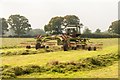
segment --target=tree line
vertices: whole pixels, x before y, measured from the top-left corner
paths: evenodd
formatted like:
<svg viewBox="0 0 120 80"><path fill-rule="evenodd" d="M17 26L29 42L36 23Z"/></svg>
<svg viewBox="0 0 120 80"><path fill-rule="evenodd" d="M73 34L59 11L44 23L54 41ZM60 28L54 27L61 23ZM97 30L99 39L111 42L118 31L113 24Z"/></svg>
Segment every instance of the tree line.
<svg viewBox="0 0 120 80"><path fill-rule="evenodd" d="M81 24L80 21L79 17L78 17L75 15L67 15L63 17L60 16L52 17L48 23L48 25L47 23L44 27L44 30L40 29L32 29L31 24L30 24L28 19L24 16L22 16L18 14L15 15L10 15L8 19L2 18L0 18L0 26L1 24L0 29L1 27L0 32L1 34L0 35L3 36L7 33L10 36L15 36L19 37L26 36L30 37L31 36L36 36L40 34L42 35L49 34L62 34L64 29L69 25L78 25L83 26L82 22ZM120 33L120 20L115 20L117 21L113 21L106 31L107 32L101 32L101 31L98 27L98 30L97 28L95 32L92 32L89 28L85 28L83 31L82 35L80 36L85 37L119 37Z"/></svg>

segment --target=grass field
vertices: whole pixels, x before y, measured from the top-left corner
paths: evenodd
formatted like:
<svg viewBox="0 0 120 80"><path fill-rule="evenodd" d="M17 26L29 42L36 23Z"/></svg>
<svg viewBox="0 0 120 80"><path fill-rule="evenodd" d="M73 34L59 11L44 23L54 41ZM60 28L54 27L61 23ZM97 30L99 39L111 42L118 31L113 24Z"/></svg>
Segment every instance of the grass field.
<svg viewBox="0 0 120 80"><path fill-rule="evenodd" d="M60 77L69 78L118 78L118 62L115 62L113 65L99 69L95 70L87 71L80 71L72 73L73 72L65 73L66 74L58 73L33 73L29 75L26 75L18 76L18 78L33 78L31 77L38 78L51 78L49 77L54 78L62 78ZM112 72L112 76L111 74Z"/></svg>
<svg viewBox="0 0 120 80"><path fill-rule="evenodd" d="M2 41L2 46L1 44L0 48L5 48L3 47L10 48L12 47L15 48L19 46L21 45L19 44L24 42L31 41L35 41L35 39L33 38L0 38L0 41Z"/></svg>
<svg viewBox="0 0 120 80"><path fill-rule="evenodd" d="M103 42L103 49L95 51L78 50L71 50L66 52L62 51L41 53L29 55L21 55L5 56L1 57L2 63L1 65L0 63L0 66L4 65L17 66L23 66L31 64L44 66L48 62L53 61L57 60L55 61L65 62L74 61L78 61L80 59L84 59L88 57L93 57L99 55L118 53L118 39L113 39L107 38L109 39L92 39L93 42ZM74 77L79 78L77 77L84 78L82 77L87 78L95 78L93 77L99 78L97 77L102 78L115 78L119 76L117 74L118 70L118 66L117 68L118 63L116 61L113 65L99 69L95 70L87 71L82 71L71 73L60 74L58 73L49 73L51 74L45 73L31 73L33 74L18 76L20 77L33 78L37 77L36 78L40 77L45 78L45 77L52 78L58 77L63 78L67 77L68 78L73 78L71 77L76 78ZM9 39L4 38L3 41L2 47L3 46L16 46L23 41L30 41L28 40L34 41L34 39L24 38L20 38L20 42L17 42L18 38L17 39L13 38L11 39L7 38ZM3 52L8 51L13 51L26 50L23 48L17 48L15 49L2 49ZM8 44L8 41L12 42L12 41L15 43L11 45L11 43ZM112 75L109 73L113 73ZM36 50L34 49L33 49L31 50Z"/></svg>

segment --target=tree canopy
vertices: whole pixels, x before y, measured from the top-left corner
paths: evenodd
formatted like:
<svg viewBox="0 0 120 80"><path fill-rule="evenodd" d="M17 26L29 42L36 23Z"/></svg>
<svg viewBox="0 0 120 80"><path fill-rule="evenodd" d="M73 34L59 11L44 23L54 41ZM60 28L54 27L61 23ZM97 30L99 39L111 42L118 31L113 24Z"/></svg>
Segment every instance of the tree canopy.
<svg viewBox="0 0 120 80"><path fill-rule="evenodd" d="M95 33L101 33L101 31L98 27L98 29L96 29Z"/></svg>
<svg viewBox="0 0 120 80"><path fill-rule="evenodd" d="M8 26L7 22L5 18L0 18L0 31L1 35L5 34L5 31L8 31Z"/></svg>
<svg viewBox="0 0 120 80"><path fill-rule="evenodd" d="M63 29L68 25L78 25L80 22L79 18L77 16L73 15L67 15L63 17L57 17L59 16L55 17L51 18L51 19L48 24L44 26L45 33L46 32L48 32L54 34L61 34Z"/></svg>
<svg viewBox="0 0 120 80"><path fill-rule="evenodd" d="M91 34L91 30L88 28L86 28L83 32L83 34Z"/></svg>
<svg viewBox="0 0 120 80"><path fill-rule="evenodd" d="M74 15L66 15L64 18L64 22L62 22L66 25L78 25L80 21L78 17Z"/></svg>
<svg viewBox="0 0 120 80"><path fill-rule="evenodd" d="M108 31L112 33L120 34L120 20L119 20L112 22L112 23L109 27Z"/></svg>
<svg viewBox="0 0 120 80"><path fill-rule="evenodd" d="M31 25L29 23L28 19L26 17L18 15L12 15L10 16L9 17L8 22L10 25L12 30L13 29L15 33L16 34L18 35L16 36L20 36L27 33L27 32L31 30Z"/></svg>

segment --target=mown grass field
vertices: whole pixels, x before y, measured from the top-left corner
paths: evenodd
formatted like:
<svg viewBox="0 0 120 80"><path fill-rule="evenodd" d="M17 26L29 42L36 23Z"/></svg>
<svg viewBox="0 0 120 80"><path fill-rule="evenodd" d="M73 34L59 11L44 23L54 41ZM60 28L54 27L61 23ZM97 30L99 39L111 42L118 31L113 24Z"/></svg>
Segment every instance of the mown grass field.
<svg viewBox="0 0 120 80"><path fill-rule="evenodd" d="M35 41L35 39L33 38L0 38L0 41L2 41L2 46L1 44L0 48L8 48L8 49L12 47L12 48L16 48L20 46L20 42L21 43L29 41Z"/></svg>
<svg viewBox="0 0 120 80"><path fill-rule="evenodd" d="M67 78L118 78L118 62L115 62L113 65L99 69L88 71L83 71L73 72L75 73L71 72L63 74L59 73L33 73L29 75L26 75L18 76L18 78L28 78L32 77L37 78L62 78L60 77Z"/></svg>
<svg viewBox="0 0 120 80"><path fill-rule="evenodd" d="M95 51L79 50L71 50L66 52L64 51L51 52L41 53L29 55L19 55L5 56L1 57L2 63L0 66L4 65L17 66L23 66L31 64L36 65L45 66L46 64L47 63L51 61L58 61L63 62L76 61L90 57L94 57L98 55L100 55L118 53L118 40L117 38L112 39L108 38L109 39L90 39L94 42L103 42L103 49L102 49ZM56 78L54 77L61 78L78 78L95 78L93 77L100 78L114 78L118 77L118 64L116 61L113 65L106 67L104 67L100 69L88 71L83 71L67 73L63 74L64 73L34 73L27 75L18 76L18 77L23 78L23 77L30 78L46 78L44 77L52 78ZM20 42L18 41L19 39L17 38L16 40L15 38L9 39L4 38L2 42L3 42L2 46L16 46L20 43L24 41L29 41L29 40L33 41L36 39L28 38L20 38ZM24 48L20 48L10 49L6 48L8 49L2 49L2 52L13 51L25 50ZM31 50L36 50L34 49L33 49ZM13 44L11 43L14 42ZM113 73L112 75L110 74Z"/></svg>

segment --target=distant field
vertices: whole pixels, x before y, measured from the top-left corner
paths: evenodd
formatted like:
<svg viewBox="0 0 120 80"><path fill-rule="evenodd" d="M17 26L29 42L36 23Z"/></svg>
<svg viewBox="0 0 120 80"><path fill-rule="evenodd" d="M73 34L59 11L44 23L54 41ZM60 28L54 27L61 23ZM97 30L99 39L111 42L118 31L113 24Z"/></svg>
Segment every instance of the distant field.
<svg viewBox="0 0 120 80"><path fill-rule="evenodd" d="M71 50L66 52L64 51L51 52L41 53L29 55L21 55L5 56L1 57L2 63L1 65L0 63L0 66L4 65L17 66L23 66L31 64L42 66L46 65L47 62L54 61L54 60L62 62L77 61L80 59L84 59L89 57L93 57L99 55L118 53L118 39L116 38L112 38L114 39L107 38L109 39L91 39L91 41L96 42L103 42L103 49L102 49L95 51L79 50ZM101 69L95 70L93 70L89 72L86 71L84 72L79 71L81 72L67 73L63 74L53 73L49 74L45 73L33 73L29 75L23 75L18 77L25 77L27 78L29 77L36 78L34 77L38 78L36 77L42 78L40 77L46 78L44 77L52 78L56 78L54 77L60 78L58 77L62 78L66 78L64 77L71 78L79 77L82 78L80 77L84 78L82 77L88 78L92 78L96 77L96 78L100 77L104 78L108 77L109 78L116 78L118 76L117 73L118 69L117 64L118 66L117 61L115 64ZM2 39L4 43L3 42L2 46L15 46L19 45L19 43L26 41L33 41L36 39L30 38L11 38L13 39L7 38L9 39L3 38L5 39ZM18 48L10 49L6 48L8 49L2 49L3 52L8 51L14 51L25 50L25 48ZM13 44L8 42L12 42L13 40ZM111 76L110 73L113 73ZM16 41L19 40L19 42ZM36 49L31 49L34 50Z"/></svg>
<svg viewBox="0 0 120 80"><path fill-rule="evenodd" d="M0 48L4 47L3 48L5 47L8 48L14 47L12 48L16 47L15 48L21 45L19 44L24 42L31 41L35 41L35 39L33 38L0 38L1 42L2 40L2 46L1 44Z"/></svg>
<svg viewBox="0 0 120 80"><path fill-rule="evenodd" d="M13 48L15 48L21 45L19 44L22 43L30 41L36 41L36 39L32 38L0 38L0 41L2 41L2 46L1 44L0 48L7 48L8 49L12 47ZM102 46L104 47L116 44L118 43L118 39L116 38L106 38L108 39L103 38L101 39L90 39L91 41L96 43L103 42L104 45Z"/></svg>

